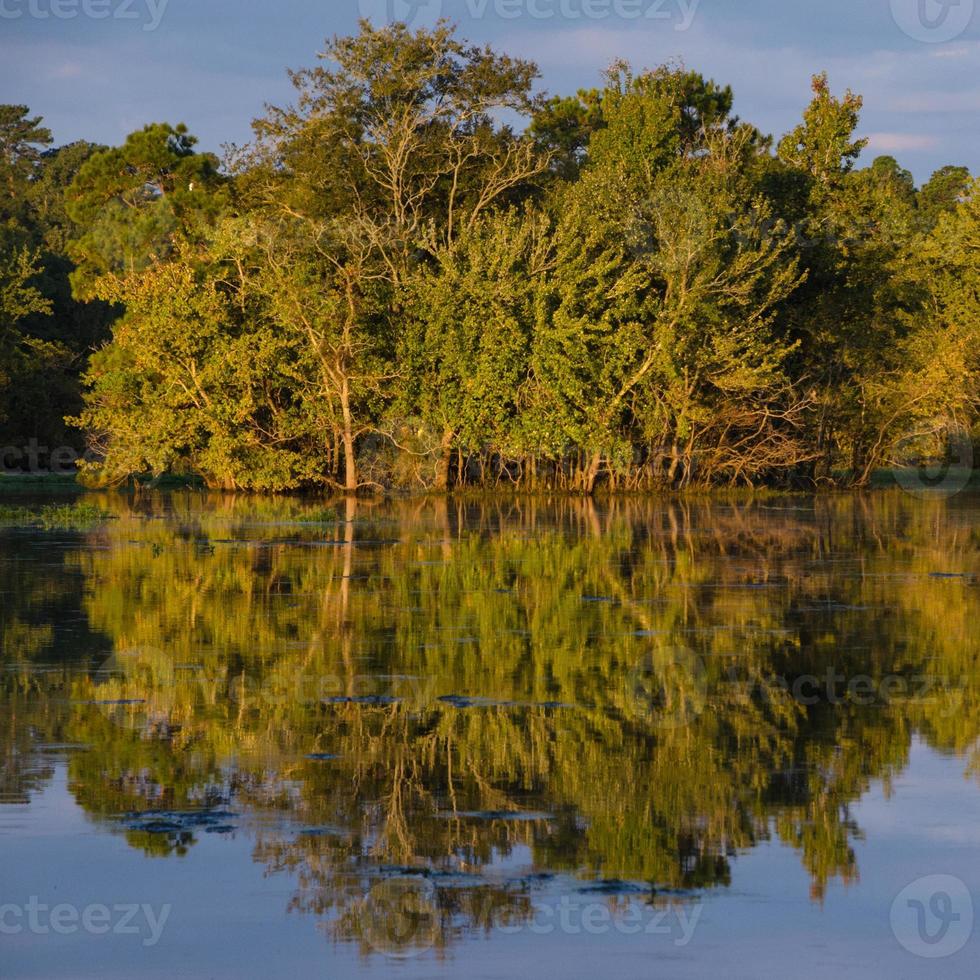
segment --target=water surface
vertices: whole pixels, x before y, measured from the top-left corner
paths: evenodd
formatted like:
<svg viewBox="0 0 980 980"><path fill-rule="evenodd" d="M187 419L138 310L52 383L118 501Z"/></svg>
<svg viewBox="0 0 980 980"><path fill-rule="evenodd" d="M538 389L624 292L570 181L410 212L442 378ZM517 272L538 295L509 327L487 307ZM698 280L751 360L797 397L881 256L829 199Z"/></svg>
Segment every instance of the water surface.
<svg viewBox="0 0 980 980"><path fill-rule="evenodd" d="M978 609L980 605L980 497L964 495L943 502L885 493L871 497L780 498L739 503L670 500L341 503L333 514L322 505L189 494L103 498L116 519L85 532L0 529L0 977L435 977L976 976L972 896L980 900Z"/></svg>

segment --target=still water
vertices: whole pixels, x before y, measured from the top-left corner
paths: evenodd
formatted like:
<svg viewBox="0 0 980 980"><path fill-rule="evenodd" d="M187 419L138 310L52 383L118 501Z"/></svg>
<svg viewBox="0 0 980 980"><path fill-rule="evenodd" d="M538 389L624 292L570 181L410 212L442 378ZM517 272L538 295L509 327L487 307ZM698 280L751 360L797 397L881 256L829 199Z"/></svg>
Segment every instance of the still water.
<svg viewBox="0 0 980 980"><path fill-rule="evenodd" d="M95 497L116 518L88 531L0 530L0 977L660 977L977 976L980 919L980 497L964 494L946 501L885 494L764 500L446 501L320 505L190 494Z"/></svg>

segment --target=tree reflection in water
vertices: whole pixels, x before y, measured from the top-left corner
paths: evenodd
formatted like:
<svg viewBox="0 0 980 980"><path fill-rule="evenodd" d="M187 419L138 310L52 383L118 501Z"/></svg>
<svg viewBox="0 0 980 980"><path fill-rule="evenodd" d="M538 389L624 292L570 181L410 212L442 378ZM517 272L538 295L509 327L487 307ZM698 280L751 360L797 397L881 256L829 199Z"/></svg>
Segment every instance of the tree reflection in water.
<svg viewBox="0 0 980 980"><path fill-rule="evenodd" d="M78 536L0 531L3 656L0 803L22 801L52 776L48 746L76 748L67 757L70 790L95 822L117 830L149 855L184 855L205 832L254 834L254 860L296 883L291 908L321 917L329 934L377 948L363 900L411 880L425 901L435 943L530 915L535 889L552 880L599 882L615 903L633 882L654 902L729 884L734 856L773 836L797 849L819 900L831 880L853 881L858 873L851 842L862 833L848 811L876 779L887 783L905 767L914 735L977 766L978 677L973 629L979 600L975 500L928 502L885 494L734 502L711 500L423 500L393 504L341 501L336 510L290 501L187 495L99 500L120 519Z"/></svg>

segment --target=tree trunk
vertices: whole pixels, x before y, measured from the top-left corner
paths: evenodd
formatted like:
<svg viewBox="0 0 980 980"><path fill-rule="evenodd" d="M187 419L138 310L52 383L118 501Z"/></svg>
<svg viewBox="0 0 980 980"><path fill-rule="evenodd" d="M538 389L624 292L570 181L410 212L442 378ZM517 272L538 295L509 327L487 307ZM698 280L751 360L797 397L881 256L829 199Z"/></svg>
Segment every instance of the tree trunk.
<svg viewBox="0 0 980 980"><path fill-rule="evenodd" d="M589 495L593 494L595 485L601 465L601 454L597 452L593 456L585 473L584 486L585 492Z"/></svg>
<svg viewBox="0 0 980 980"><path fill-rule="evenodd" d="M204 480L206 487L210 490L230 492L238 489L234 478L229 474L213 475L205 475ZM137 489L140 487L137 481Z"/></svg>
<svg viewBox="0 0 980 980"><path fill-rule="evenodd" d="M667 475L667 484L669 488L674 489L677 476L677 472L680 464L680 451L676 439L672 444L670 460L671 460Z"/></svg>
<svg viewBox="0 0 980 980"><path fill-rule="evenodd" d="M343 443L345 471L345 491L349 493L357 492L358 483L352 414L350 407L350 396L348 383L345 377L341 389L341 406L343 419L342 445Z"/></svg>
<svg viewBox="0 0 980 980"><path fill-rule="evenodd" d="M440 447L440 455L437 463L435 479L433 489L438 492L444 492L448 489L453 449L454 433L450 430L445 430Z"/></svg>

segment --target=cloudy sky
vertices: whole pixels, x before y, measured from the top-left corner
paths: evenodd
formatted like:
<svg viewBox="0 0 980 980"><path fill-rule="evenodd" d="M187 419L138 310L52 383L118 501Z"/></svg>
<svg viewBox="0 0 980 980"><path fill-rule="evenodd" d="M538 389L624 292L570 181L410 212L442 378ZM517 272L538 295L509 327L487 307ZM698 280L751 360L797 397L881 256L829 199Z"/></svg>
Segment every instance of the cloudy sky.
<svg viewBox="0 0 980 980"><path fill-rule="evenodd" d="M112 144L149 121L186 122L207 150L248 139L250 122L266 102L288 103L291 91L284 68L311 65L326 36L355 31L358 18L367 14L377 23L392 15L428 26L440 14L456 22L464 36L537 61L544 89L555 94L594 84L613 58L624 57L639 68L674 59L734 87L738 115L777 135L794 126L809 96L809 76L826 69L836 92L849 87L866 97L861 132L872 139L871 154L891 152L921 180L944 163L964 164L980 173L980 6L980 0L0 0L0 102L24 103L45 117L59 143L81 138Z"/></svg>

